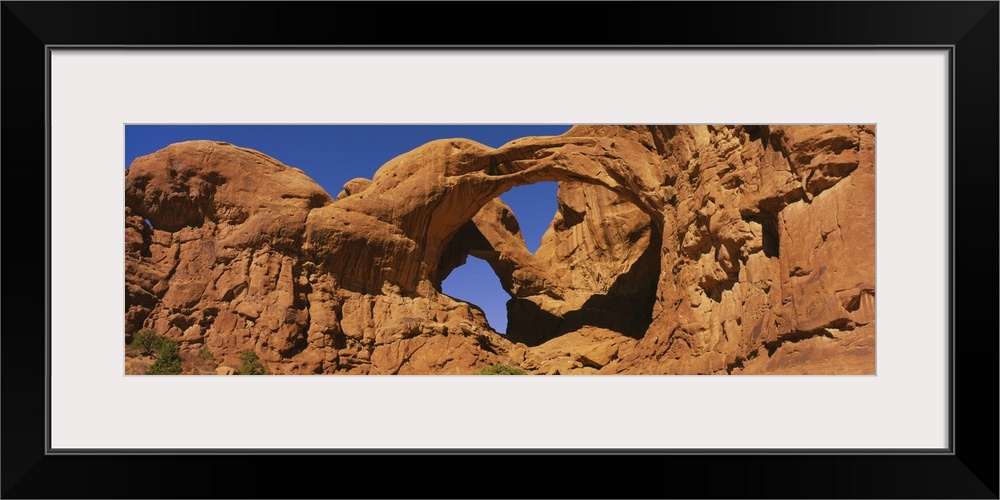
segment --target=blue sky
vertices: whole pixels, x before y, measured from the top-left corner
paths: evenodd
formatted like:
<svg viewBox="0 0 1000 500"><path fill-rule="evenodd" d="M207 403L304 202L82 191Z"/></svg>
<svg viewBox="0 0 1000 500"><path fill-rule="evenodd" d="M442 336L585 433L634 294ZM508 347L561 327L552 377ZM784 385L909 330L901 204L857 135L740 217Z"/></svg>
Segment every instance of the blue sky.
<svg viewBox="0 0 1000 500"><path fill-rule="evenodd" d="M534 135L560 135L569 129L570 125L125 125L125 167L137 157L152 153L175 142L202 139L223 141L262 152L288 165L300 168L335 197L346 181L356 177L370 178L378 168L388 160L432 140L447 138L467 138L495 148L516 138ZM503 333L506 328L506 301L510 298L501 288L499 281L486 262L470 256L466 265L455 270L441 286L445 294L481 306L494 329ZM535 251L556 210L556 183L540 183L516 188L501 196L517 216L529 250Z"/></svg>

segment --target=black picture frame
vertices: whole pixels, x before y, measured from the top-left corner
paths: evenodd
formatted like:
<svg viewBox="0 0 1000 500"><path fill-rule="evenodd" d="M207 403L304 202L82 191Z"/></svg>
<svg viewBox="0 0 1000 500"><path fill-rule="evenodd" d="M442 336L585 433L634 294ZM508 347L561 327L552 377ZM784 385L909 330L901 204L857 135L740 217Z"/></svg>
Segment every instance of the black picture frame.
<svg viewBox="0 0 1000 500"><path fill-rule="evenodd" d="M990 252L997 239L998 138L1000 131L998 57L1000 2L720 2L491 4L469 9L464 4L272 2L2 2L0 61L3 68L2 149L5 243L1 250L9 270L32 272L30 280L9 272L2 324L2 497L7 498L60 497L78 498L311 497L497 497L886 498L998 498L998 350L996 261ZM947 47L950 53L952 98L951 239L951 445L947 453L690 453L684 454L460 453L326 455L308 454L49 454L46 441L47 371L48 276L47 173L47 65L49 47L177 46L208 47L450 46L459 42L464 47L668 47L905 48ZM527 36L512 36L505 26L526 26Z"/></svg>

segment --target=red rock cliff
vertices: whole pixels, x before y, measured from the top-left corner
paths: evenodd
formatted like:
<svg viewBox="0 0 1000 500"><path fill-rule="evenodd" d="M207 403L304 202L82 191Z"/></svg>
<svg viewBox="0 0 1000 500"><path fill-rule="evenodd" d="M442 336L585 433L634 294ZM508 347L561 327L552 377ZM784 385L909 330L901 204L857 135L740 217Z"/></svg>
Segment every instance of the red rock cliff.
<svg viewBox="0 0 1000 500"><path fill-rule="evenodd" d="M370 179L350 180L335 200L306 175L256 151L210 141L179 143L135 161L126 173L126 340L141 327L153 328L178 342L187 358L206 347L221 364L235 365L238 351L251 348L277 373L473 373L493 363L508 363L536 373L874 373L874 131L867 126L579 126L558 137L523 138L494 149L463 139L436 140L388 162ZM510 296L508 336L493 333L479 309L439 293L441 281L470 254L488 260ZM497 197L512 187L544 181L559 181L558 212L535 255L526 249L515 216Z"/></svg>

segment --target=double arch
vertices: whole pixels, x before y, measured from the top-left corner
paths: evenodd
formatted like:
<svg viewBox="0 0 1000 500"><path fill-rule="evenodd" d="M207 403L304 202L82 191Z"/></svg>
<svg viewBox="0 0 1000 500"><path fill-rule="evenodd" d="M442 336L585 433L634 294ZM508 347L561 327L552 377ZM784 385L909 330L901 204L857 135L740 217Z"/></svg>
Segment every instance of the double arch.
<svg viewBox="0 0 1000 500"><path fill-rule="evenodd" d="M648 221L651 250L642 253L644 261L655 262L656 273L649 278L655 287L659 266L659 246L663 223L662 201L655 194L662 180L642 178L616 152L614 139L572 136L572 132L560 137L530 137L514 141L495 150L466 139L436 140L386 163L363 190L356 187L347 196L309 216L315 235L330 226L345 234L351 230L324 224L325 219L336 219L339 211L368 216L372 225L385 225L390 238L367 247L379 253L367 257L381 269L360 276L359 270L336 266L338 262L357 262L334 255L324 260L330 272L346 278L343 282L366 291L380 290L387 283L405 293L426 296L439 293L442 280L470 254L485 259L498 274L502 285L515 301L546 294L559 301L558 291L531 276L535 271L531 252L510 238L517 221L498 196L516 187L543 182L559 182L561 187L580 184L606 189L638 208ZM361 224L360 233L346 238L362 239L373 234L370 227ZM356 244L329 246L331 253L359 248ZM663 160L649 150L649 163ZM565 323L565 313L555 321ZM654 293L649 293L650 309Z"/></svg>

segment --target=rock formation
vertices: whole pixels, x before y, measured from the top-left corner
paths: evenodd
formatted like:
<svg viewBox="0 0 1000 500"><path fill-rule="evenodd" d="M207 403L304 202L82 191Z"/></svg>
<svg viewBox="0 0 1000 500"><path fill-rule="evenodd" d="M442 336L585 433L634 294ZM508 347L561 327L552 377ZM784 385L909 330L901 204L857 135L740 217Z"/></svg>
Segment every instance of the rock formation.
<svg viewBox="0 0 1000 500"><path fill-rule="evenodd" d="M239 352L252 348L274 373L467 374L499 362L537 373L874 373L874 130L866 126L578 126L559 137L526 137L494 149L463 139L437 140L390 160L369 179L351 179L334 199L304 173L255 151L212 141L181 142L135 161L126 172L126 340L140 328L152 328L179 343L184 360L207 348L222 366L239 366ZM487 260L509 294L507 336L492 331L479 308L442 294L441 281L470 255ZM544 181L559 181L558 212L535 255L526 249L515 215L497 196L514 187Z"/></svg>

